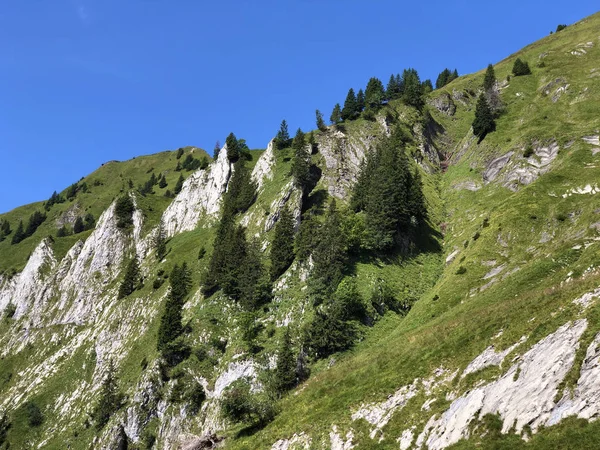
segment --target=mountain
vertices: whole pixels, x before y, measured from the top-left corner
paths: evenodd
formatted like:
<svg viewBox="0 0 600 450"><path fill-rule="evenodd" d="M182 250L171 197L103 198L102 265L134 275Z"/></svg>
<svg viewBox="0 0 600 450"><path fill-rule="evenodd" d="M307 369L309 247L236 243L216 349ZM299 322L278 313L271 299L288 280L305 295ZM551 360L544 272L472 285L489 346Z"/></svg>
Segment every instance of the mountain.
<svg viewBox="0 0 600 450"><path fill-rule="evenodd" d="M0 380L0 448L246 448L296 449L301 448L596 448L600 407L600 285L598 184L600 149L600 31L600 13L558 31L493 65L495 80L484 90L485 71L459 77L422 96L409 96L409 86L421 92L410 71L403 74L404 92L344 121L289 140L279 136L263 150L250 150L232 134L214 159L194 146L107 164L44 202L29 204L0 216ZM496 130L474 136L472 124L486 104ZM516 59L529 66L531 74L513 75ZM270 254L276 246L278 270L273 269ZM365 97L372 99L378 83L371 83Z"/></svg>

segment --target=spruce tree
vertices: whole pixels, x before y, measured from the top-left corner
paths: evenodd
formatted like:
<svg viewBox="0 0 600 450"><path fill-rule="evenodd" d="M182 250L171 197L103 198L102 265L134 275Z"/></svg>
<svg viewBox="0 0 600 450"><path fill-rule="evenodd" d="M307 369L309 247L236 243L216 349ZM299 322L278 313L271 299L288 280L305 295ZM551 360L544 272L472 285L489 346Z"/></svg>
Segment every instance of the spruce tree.
<svg viewBox="0 0 600 450"><path fill-rule="evenodd" d="M164 174L163 174L160 179L159 184L159 188L163 189L164 188L168 185L165 177Z"/></svg>
<svg viewBox="0 0 600 450"><path fill-rule="evenodd" d="M420 81L418 73L415 69L406 69L403 73L403 93L402 97L405 103L419 109L423 108L424 102L422 85Z"/></svg>
<svg viewBox="0 0 600 450"><path fill-rule="evenodd" d="M422 84L422 91L424 95L426 95L431 92L433 91L433 87L432 83L430 79L426 79Z"/></svg>
<svg viewBox="0 0 600 450"><path fill-rule="evenodd" d="M182 174L180 174L180 176L177 181L175 186L174 189L173 193L176 195L180 193L182 189L184 181L185 180Z"/></svg>
<svg viewBox="0 0 600 450"><path fill-rule="evenodd" d="M378 78L372 77L369 81L366 88L365 93L365 109L371 111L376 111L380 108L385 96L384 88L382 82Z"/></svg>
<svg viewBox="0 0 600 450"><path fill-rule="evenodd" d="M47 217L45 213L42 213L36 210L29 218L27 226L25 230L25 237L32 236L40 225L45 221Z"/></svg>
<svg viewBox="0 0 600 450"><path fill-rule="evenodd" d="M164 310L160 321L158 333L157 348L164 355L171 350L170 344L178 338L183 333L182 314L182 310L185 298L189 291L191 284L190 274L185 261L181 267L176 264L171 272L169 279L171 288L165 304Z"/></svg>
<svg viewBox="0 0 600 450"><path fill-rule="evenodd" d="M296 359L292 348L291 337L289 327L286 327L283 338L280 344L277 356L277 364L274 373L275 386L275 391L280 395L295 387L297 383L296 368Z"/></svg>
<svg viewBox="0 0 600 450"><path fill-rule="evenodd" d="M24 231L23 221L21 219L19 223L19 224L12 238L11 244L17 244L21 242L22 240L26 238Z"/></svg>
<svg viewBox="0 0 600 450"><path fill-rule="evenodd" d="M130 196L126 194L120 197L116 200L115 207L115 213L117 220L116 226L121 229L125 229L133 225L133 214L135 210L135 206Z"/></svg>
<svg viewBox="0 0 600 450"><path fill-rule="evenodd" d="M66 225L64 225L58 229L56 235L58 238L68 236L69 233L67 228Z"/></svg>
<svg viewBox="0 0 600 450"><path fill-rule="evenodd" d="M365 106L365 95L362 89L359 89L356 99L357 107L357 113L359 114L364 110Z"/></svg>
<svg viewBox="0 0 600 450"><path fill-rule="evenodd" d="M135 291L140 284L140 270L138 261L135 255L130 261L127 266L125 273L124 278L120 286L118 294L118 299L121 299L129 295Z"/></svg>
<svg viewBox="0 0 600 450"><path fill-rule="evenodd" d="M357 103L356 96L354 90L350 88L347 95L344 105L341 111L341 119L344 121L348 120L352 120L356 116L357 112Z"/></svg>
<svg viewBox="0 0 600 450"><path fill-rule="evenodd" d="M230 133L226 139L227 153L228 160L231 162L237 161L240 156L240 153L238 145L238 141L234 133Z"/></svg>
<svg viewBox="0 0 600 450"><path fill-rule="evenodd" d="M177 151L176 155L176 159L180 159L184 152L184 149L183 148L179 148Z"/></svg>
<svg viewBox="0 0 600 450"><path fill-rule="evenodd" d="M495 72L492 64L489 64L486 70L485 77L484 75L483 87L484 91L488 91L492 89L494 87L496 80Z"/></svg>
<svg viewBox="0 0 600 450"><path fill-rule="evenodd" d="M94 216L90 213L87 213L84 218L84 230L90 230L94 228L95 224L95 220Z"/></svg>
<svg viewBox="0 0 600 450"><path fill-rule="evenodd" d="M392 74L388 82L385 95L387 100L393 100L399 98L400 94L400 87L398 83L397 79L394 74Z"/></svg>
<svg viewBox="0 0 600 450"><path fill-rule="evenodd" d="M219 153L221 149L221 145L219 141L217 140L214 147L213 152L213 160L216 160L218 157Z"/></svg>
<svg viewBox="0 0 600 450"><path fill-rule="evenodd" d="M523 62L520 58L517 58L514 63L512 70L513 75L516 76L520 76L532 74L529 66L527 62Z"/></svg>
<svg viewBox="0 0 600 450"><path fill-rule="evenodd" d="M156 253L156 257L159 262L165 258L167 252L166 243L166 233L163 220L161 220L158 227L156 235L154 239L154 246Z"/></svg>
<svg viewBox="0 0 600 450"><path fill-rule="evenodd" d="M120 409L123 403L123 396L118 392L117 380L115 376L115 369L112 360L110 360L107 375L102 384L99 396L99 400L91 414L92 419L96 422L96 428L99 430L103 429L110 419L112 415Z"/></svg>
<svg viewBox="0 0 600 450"><path fill-rule="evenodd" d="M0 227L0 233L5 234L3 235L7 236L12 232L9 221L5 219Z"/></svg>
<svg viewBox="0 0 600 450"><path fill-rule="evenodd" d="M450 69L445 68L438 76L436 80L436 89L439 89L448 84L451 74L449 70Z"/></svg>
<svg viewBox="0 0 600 450"><path fill-rule="evenodd" d="M292 163L291 172L295 185L304 192L309 184L310 178L310 155L306 147L305 136L301 129L299 128L294 138L292 145L294 151L294 155Z"/></svg>
<svg viewBox="0 0 600 450"><path fill-rule="evenodd" d="M495 131L496 126L492 112L483 93L479 97L476 107L475 114L475 118L472 125L474 134L479 137L479 143L483 140L488 133Z"/></svg>
<svg viewBox="0 0 600 450"><path fill-rule="evenodd" d="M341 108L339 103L336 103L336 104L333 109L330 119L331 124L338 124L340 123L342 119L341 114Z"/></svg>
<svg viewBox="0 0 600 450"><path fill-rule="evenodd" d="M321 112L317 108L316 113L316 124L317 128L321 131L326 131L327 129L327 127L323 118L323 116Z"/></svg>
<svg viewBox="0 0 600 450"><path fill-rule="evenodd" d="M294 224L292 214L286 205L281 212L279 218L274 228L274 235L272 243L270 256L271 260L270 277L273 282L286 271L293 261L294 257Z"/></svg>
<svg viewBox="0 0 600 450"><path fill-rule="evenodd" d="M225 194L226 200L224 204L230 209L231 213L235 214L245 212L253 203L256 197L257 185L252 178L250 170L245 165L245 159L240 158L234 165L233 174L229 183L227 193Z"/></svg>
<svg viewBox="0 0 600 450"><path fill-rule="evenodd" d="M282 149L288 147L290 143L290 138L289 134L288 127L286 120L285 119L281 122L279 130L275 138L276 149Z"/></svg>
<svg viewBox="0 0 600 450"><path fill-rule="evenodd" d="M82 216L78 216L75 221L75 222L73 226L73 230L74 234L77 234L83 232L85 228L83 221L84 220L80 217Z"/></svg>

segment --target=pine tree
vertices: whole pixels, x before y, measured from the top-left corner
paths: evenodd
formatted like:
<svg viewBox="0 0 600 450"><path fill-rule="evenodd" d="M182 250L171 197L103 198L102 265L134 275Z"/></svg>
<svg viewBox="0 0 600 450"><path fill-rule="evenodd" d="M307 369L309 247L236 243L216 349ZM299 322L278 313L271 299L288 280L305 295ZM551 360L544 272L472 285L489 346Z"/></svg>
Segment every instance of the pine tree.
<svg viewBox="0 0 600 450"><path fill-rule="evenodd" d="M68 235L69 233L67 228L66 225L64 225L57 230L57 234L56 236L60 238L61 237L69 236Z"/></svg>
<svg viewBox="0 0 600 450"><path fill-rule="evenodd" d="M240 156L240 153L238 145L238 141L236 137L232 132L226 138L227 155L229 162L233 162L237 161Z"/></svg>
<svg viewBox="0 0 600 450"><path fill-rule="evenodd" d="M171 288L165 304L164 310L160 321L158 333L157 348L159 351L163 352L163 356L172 349L171 343L177 339L183 332L182 315L182 310L185 298L189 291L191 284L190 274L185 261L182 266L175 265L169 277L170 284Z"/></svg>
<svg viewBox="0 0 600 450"><path fill-rule="evenodd" d="M317 109L316 112L316 124L317 128L321 131L326 131L327 129L327 127L323 118L323 116L321 112Z"/></svg>
<svg viewBox="0 0 600 450"><path fill-rule="evenodd" d="M225 196L226 200L224 204L229 209L232 214L243 213L251 206L256 198L257 184L252 178L250 170L245 166L245 159L240 158L234 165L233 174L229 183L227 192Z"/></svg>
<svg viewBox="0 0 600 450"><path fill-rule="evenodd" d="M12 231L8 220L4 220L2 223L2 225L0 227L0 233L5 234L3 235L8 236L11 232Z"/></svg>
<svg viewBox="0 0 600 450"><path fill-rule="evenodd" d="M306 147L305 136L301 129L299 128L294 138L292 145L294 151L294 155L292 163L291 172L294 180L294 184L303 191L305 191L310 181L310 155Z"/></svg>
<svg viewBox="0 0 600 450"><path fill-rule="evenodd" d="M286 120L285 119L281 122L280 127L275 139L276 148L279 149L287 148L291 142L289 134L288 127Z"/></svg>
<svg viewBox="0 0 600 450"><path fill-rule="evenodd" d="M218 157L219 153L221 149L221 145L219 141L217 140L214 147L213 152L213 160L216 160Z"/></svg>
<svg viewBox="0 0 600 450"><path fill-rule="evenodd" d="M451 81L458 78L459 76L457 69L454 69L454 71L452 73L450 80Z"/></svg>
<svg viewBox="0 0 600 450"><path fill-rule="evenodd" d="M138 261L135 255L129 262L125 272L124 278L120 286L118 294L118 299L121 299L131 294L137 289L141 282L140 277L140 270Z"/></svg>
<svg viewBox="0 0 600 450"><path fill-rule="evenodd" d="M430 79L426 79L422 84L422 89L423 95L427 95L429 93L433 91L433 87L432 83Z"/></svg>
<svg viewBox="0 0 600 450"><path fill-rule="evenodd" d="M274 228L274 235L272 243L270 256L271 260L270 276L272 281L276 280L280 276L286 271L293 261L294 257L294 224L292 215L286 205L281 212L278 220Z"/></svg>
<svg viewBox="0 0 600 450"><path fill-rule="evenodd" d="M107 424L113 414L119 410L123 403L123 396L118 392L117 380L115 377L115 369L112 360L110 360L106 378L103 381L99 396L100 396L99 400L91 414L92 419L96 422L96 427L99 431Z"/></svg>
<svg viewBox="0 0 600 450"><path fill-rule="evenodd" d="M417 71L414 69L406 69L403 73L403 93L402 97L405 103L421 110L424 104L422 84L421 83Z"/></svg>
<svg viewBox="0 0 600 450"><path fill-rule="evenodd" d="M177 151L176 155L176 159L178 159L179 160L184 153L184 149L183 148L179 148Z"/></svg>
<svg viewBox="0 0 600 450"><path fill-rule="evenodd" d="M163 189L164 188L168 185L165 177L164 174L160 177L159 185L158 183L159 187L159 188Z"/></svg>
<svg viewBox="0 0 600 450"><path fill-rule="evenodd" d="M343 121L352 120L356 116L357 112L357 102L354 90L350 88L347 95L344 105L341 111L341 118Z"/></svg>
<svg viewBox="0 0 600 450"><path fill-rule="evenodd" d="M365 93L365 106L366 110L372 111L376 111L380 108L385 96L384 88L382 82L378 78L372 77L369 81L366 88Z"/></svg>
<svg viewBox="0 0 600 450"><path fill-rule="evenodd" d="M117 218L117 222L116 226L121 229L125 229L133 225L133 214L135 210L135 206L130 196L128 195L123 195L116 200L115 209L115 214Z"/></svg>
<svg viewBox="0 0 600 450"><path fill-rule="evenodd" d="M166 234L163 220L161 220L158 227L156 235L154 241L154 247L156 251L156 257L159 262L165 258L167 252L166 243Z"/></svg>
<svg viewBox="0 0 600 450"><path fill-rule="evenodd" d="M438 76L436 80L436 89L439 89L448 84L451 74L449 70L450 69L445 68Z"/></svg>
<svg viewBox="0 0 600 450"><path fill-rule="evenodd" d="M11 244L17 244L21 242L22 240L26 238L24 231L23 221L21 220L14 234L12 239Z"/></svg>
<svg viewBox="0 0 600 450"><path fill-rule="evenodd" d="M338 124L340 123L342 119L341 114L341 108L339 103L336 103L336 104L333 109L330 119L331 124Z"/></svg>
<svg viewBox="0 0 600 450"><path fill-rule="evenodd" d="M365 95L362 89L359 89L356 99L357 107L357 113L359 114L364 110L365 106Z"/></svg>
<svg viewBox="0 0 600 450"><path fill-rule="evenodd" d="M289 327L286 327L283 338L280 344L277 356L277 364L274 373L275 386L275 391L280 395L295 387L297 383L296 368L296 359L292 347L290 332Z"/></svg>
<svg viewBox="0 0 600 450"><path fill-rule="evenodd" d="M183 185L185 179L184 178L182 174L180 174L180 176L177 181L173 191L175 195L179 194L181 192Z"/></svg>
<svg viewBox="0 0 600 450"><path fill-rule="evenodd" d="M29 218L27 226L25 232L25 237L32 236L41 224L45 221L47 217L45 213L42 213L36 210Z"/></svg>
<svg viewBox="0 0 600 450"><path fill-rule="evenodd" d="M496 78L494 69L492 64L489 64L488 66L484 77L483 86L484 91L488 91L492 89L494 86L496 82Z"/></svg>
<svg viewBox="0 0 600 450"><path fill-rule="evenodd" d="M483 93L481 94L477 102L474 121L472 125L474 134L479 137L479 143L483 140L488 133L495 131L496 127L492 112Z"/></svg>
<svg viewBox="0 0 600 450"><path fill-rule="evenodd" d="M77 234L83 232L85 228L83 221L84 220L80 217L82 216L78 216L75 221L75 222L73 226L73 230L74 234Z"/></svg>
<svg viewBox="0 0 600 450"><path fill-rule="evenodd" d="M94 216L90 213L87 213L84 218L85 225L84 226L84 230L90 230L94 228L95 224L95 220Z"/></svg>
<svg viewBox="0 0 600 450"><path fill-rule="evenodd" d="M400 97L400 87L398 83L397 79L394 74L392 74L388 82L385 95L387 100L392 100L396 99Z"/></svg>
<svg viewBox="0 0 600 450"><path fill-rule="evenodd" d="M520 58L517 58L514 63L512 70L513 75L516 76L520 76L532 74L529 66L527 62L523 62Z"/></svg>

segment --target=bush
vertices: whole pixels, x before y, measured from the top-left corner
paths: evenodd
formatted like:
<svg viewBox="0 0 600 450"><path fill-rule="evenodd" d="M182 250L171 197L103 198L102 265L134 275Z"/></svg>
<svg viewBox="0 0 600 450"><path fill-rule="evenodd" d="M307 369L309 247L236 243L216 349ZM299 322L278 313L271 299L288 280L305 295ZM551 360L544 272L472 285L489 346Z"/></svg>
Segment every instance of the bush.
<svg viewBox="0 0 600 450"><path fill-rule="evenodd" d="M533 145L529 144L524 151L523 154L524 157L527 158L531 157L534 153Z"/></svg>
<svg viewBox="0 0 600 450"><path fill-rule="evenodd" d="M559 24L556 29L556 33L557 32L561 31L567 27L567 25L565 24Z"/></svg>
<svg viewBox="0 0 600 450"><path fill-rule="evenodd" d="M10 302L7 306L5 310L5 318L9 319L13 318L13 317L16 312L16 306L14 303Z"/></svg>
<svg viewBox="0 0 600 450"><path fill-rule="evenodd" d="M462 265L457 269L456 273L457 275L461 275L467 272L467 269L463 266Z"/></svg>
<svg viewBox="0 0 600 450"><path fill-rule="evenodd" d="M190 413L195 416L200 410L203 403L206 398L206 395L203 386L199 383L194 381L192 385L188 387L188 388L185 394L185 401L189 404L190 408Z"/></svg>
<svg viewBox="0 0 600 450"><path fill-rule="evenodd" d="M225 392L221 401L221 409L223 417L228 420L235 423L244 423L250 425L263 425L269 422L275 417L276 413L273 400L265 394L252 394L249 382L244 378L233 383Z"/></svg>
<svg viewBox="0 0 600 450"><path fill-rule="evenodd" d="M39 407L35 403L30 401L25 406L26 413L27 415L28 423L30 427L38 427L43 423L44 419L43 415Z"/></svg>

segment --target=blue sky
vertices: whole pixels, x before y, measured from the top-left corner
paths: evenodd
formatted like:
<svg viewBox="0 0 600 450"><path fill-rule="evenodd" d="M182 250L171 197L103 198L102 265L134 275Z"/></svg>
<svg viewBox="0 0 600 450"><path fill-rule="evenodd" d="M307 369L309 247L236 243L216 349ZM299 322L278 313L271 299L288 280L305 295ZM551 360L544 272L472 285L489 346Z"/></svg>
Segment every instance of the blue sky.
<svg viewBox="0 0 600 450"><path fill-rule="evenodd" d="M372 75L387 83L390 74L411 66L417 69L422 79L435 77L444 67L457 68L461 74L477 71L549 33L560 23L572 23L598 10L597 1L561 2L553 0L532 2L507 0L493 4L483 1L438 1L422 2L334 0L219 0L1 0L0 13L0 213L26 203L47 199L54 190L60 191L109 160L119 160L187 145L199 146L211 152L217 139L223 142L230 130L254 148L264 147L285 117L292 133L296 128L314 129L314 112L317 107L328 117L335 102L342 103L349 87L362 88Z"/></svg>

